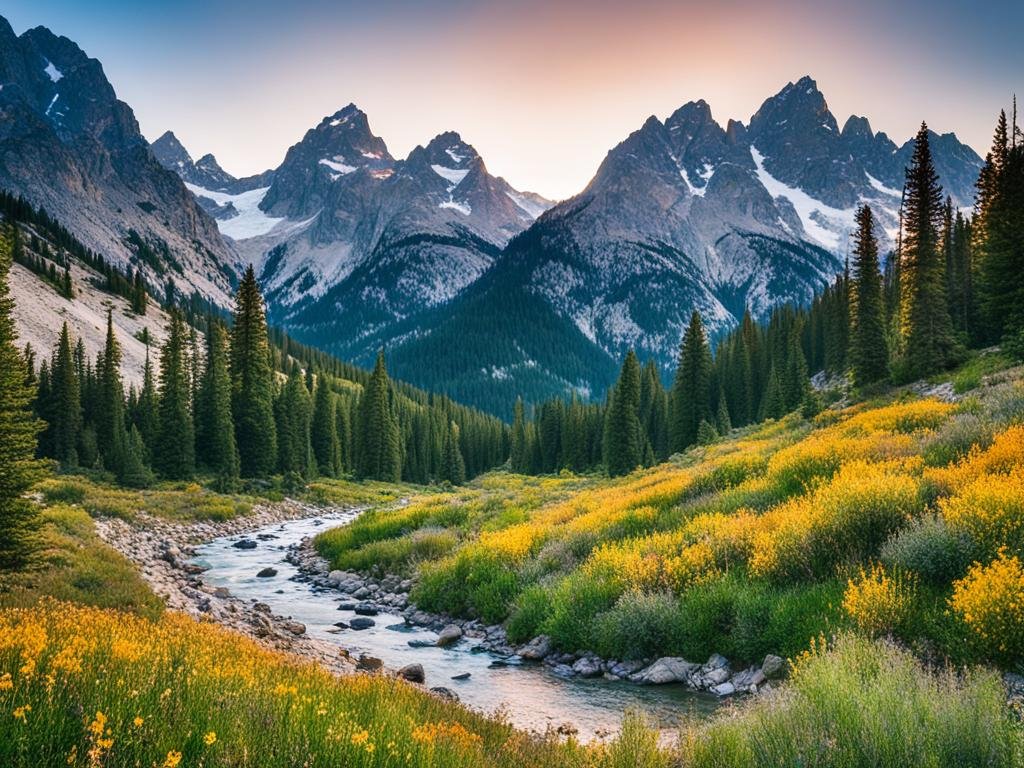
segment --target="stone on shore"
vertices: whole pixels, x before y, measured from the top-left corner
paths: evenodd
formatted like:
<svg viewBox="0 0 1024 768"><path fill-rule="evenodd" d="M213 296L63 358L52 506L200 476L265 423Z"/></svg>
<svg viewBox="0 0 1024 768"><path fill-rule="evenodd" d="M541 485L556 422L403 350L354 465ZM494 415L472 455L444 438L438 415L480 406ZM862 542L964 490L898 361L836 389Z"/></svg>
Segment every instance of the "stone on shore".
<svg viewBox="0 0 1024 768"><path fill-rule="evenodd" d="M659 685L673 683L689 683L691 676L700 669L700 665L688 661L679 657L662 657L646 668L639 671L630 676L630 680L642 684Z"/></svg>
<svg viewBox="0 0 1024 768"><path fill-rule="evenodd" d="M545 635L541 635L534 638L528 643L519 649L518 654L522 659L538 661L542 660L550 654L552 649L551 638Z"/></svg>
<svg viewBox="0 0 1024 768"><path fill-rule="evenodd" d="M276 576L279 572L277 570L271 567L265 567L259 571L256 575L259 578L268 578Z"/></svg>
<svg viewBox="0 0 1024 768"><path fill-rule="evenodd" d="M452 645L460 640L463 635L463 631L458 625L450 624L443 628L439 634L435 644L439 647L446 647Z"/></svg>
<svg viewBox="0 0 1024 768"><path fill-rule="evenodd" d="M396 673L398 677L413 683L422 684L425 682L425 674L423 666L418 663L414 663L403 666Z"/></svg>

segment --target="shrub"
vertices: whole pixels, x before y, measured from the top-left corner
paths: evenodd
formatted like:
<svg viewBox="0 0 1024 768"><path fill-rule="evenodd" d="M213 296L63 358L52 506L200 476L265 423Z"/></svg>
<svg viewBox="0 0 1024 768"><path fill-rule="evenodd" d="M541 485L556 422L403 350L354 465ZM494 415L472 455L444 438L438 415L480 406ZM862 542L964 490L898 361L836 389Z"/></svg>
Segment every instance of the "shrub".
<svg viewBox="0 0 1024 768"><path fill-rule="evenodd" d="M954 610L970 630L979 648L991 658L1006 660L1019 660L1024 657L1024 568L1019 558L1000 551L996 559L987 566L976 563L964 578L955 583L951 603Z"/></svg>
<svg viewBox="0 0 1024 768"><path fill-rule="evenodd" d="M510 641L514 643L526 642L539 634L543 625L551 610L551 598L547 588L539 584L532 584L523 590L518 597L506 623L506 629Z"/></svg>
<svg viewBox="0 0 1024 768"><path fill-rule="evenodd" d="M682 734L679 763L687 768L748 768L752 766L814 766L818 768L904 768L908 766L983 766L1007 768L1018 765L1022 757L1021 732L1005 704L1005 694L997 673L971 669L962 675L952 671L933 675L923 669L909 653L882 642L842 635L830 651L817 650L798 659L789 686L783 691L757 699L743 709L691 727Z"/></svg>
<svg viewBox="0 0 1024 768"><path fill-rule="evenodd" d="M866 572L862 566L857 577L848 581L843 600L843 608L860 630L872 637L892 633L904 626L910 614L914 600L915 585L912 577L904 576L899 570L889 574L880 564L874 564Z"/></svg>
<svg viewBox="0 0 1024 768"><path fill-rule="evenodd" d="M988 419L973 413L962 413L950 420L926 439L921 452L927 466L943 466L959 460L968 454L970 450L976 446L982 449L986 448L991 444L994 433L993 425Z"/></svg>
<svg viewBox="0 0 1024 768"><path fill-rule="evenodd" d="M901 569L914 573L924 581L934 585L947 585L964 574L971 560L971 544L967 537L951 530L943 518L935 515L927 515L911 521L908 527L891 535L881 549L881 560L891 568Z"/></svg>
<svg viewBox="0 0 1024 768"><path fill-rule="evenodd" d="M681 613L677 597L667 593L647 593L636 591L630 591L620 596L612 608L596 617L594 623L594 651L607 658L626 659L641 659L655 656L671 648L678 636L680 626L686 619Z"/></svg>
<svg viewBox="0 0 1024 768"><path fill-rule="evenodd" d="M595 642L593 623L597 615L610 609L623 591L621 586L611 581L577 571L564 578L554 589L551 595L551 611L541 630L551 637L557 647L567 651L592 650Z"/></svg>
<svg viewBox="0 0 1024 768"><path fill-rule="evenodd" d="M1011 553L1024 555L1024 474L1016 473L1011 475L990 475L979 478L956 494L940 501L941 514L951 529L968 537L973 544L975 557L989 559L1003 547L1008 547Z"/></svg>

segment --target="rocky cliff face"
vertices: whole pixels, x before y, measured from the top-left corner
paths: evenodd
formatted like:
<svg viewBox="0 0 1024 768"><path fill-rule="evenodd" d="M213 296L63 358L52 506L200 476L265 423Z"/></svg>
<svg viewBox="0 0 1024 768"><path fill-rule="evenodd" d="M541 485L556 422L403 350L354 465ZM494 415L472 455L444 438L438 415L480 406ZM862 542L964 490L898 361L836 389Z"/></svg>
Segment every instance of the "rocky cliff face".
<svg viewBox="0 0 1024 768"><path fill-rule="evenodd" d="M129 106L118 100L98 61L87 56L76 44L39 26L17 37L6 20L0 20L0 187L46 209L89 247L116 262L140 267L153 285L175 284L186 295L196 291L217 302L226 303L235 277L236 254L177 176L167 171L154 157Z"/></svg>
<svg viewBox="0 0 1024 768"><path fill-rule="evenodd" d="M850 117L842 131L813 80L804 77L765 101L746 126L733 121L722 129L704 101L689 102L662 122L653 116L609 153L585 191L544 213L528 232L512 241L489 272L428 326L415 327L392 352L393 368L402 376L493 407L490 393L501 389L510 402L519 391L542 397L574 388L600 395L627 349L656 360L667 374L672 369L681 336L692 309L699 309L712 335L734 327L746 307L762 319L781 302L806 303L839 271L851 248L855 208L864 203L874 207L883 248L895 241L904 168L914 147L911 141L899 148L883 134L875 134L865 118ZM949 134L932 137L942 183L957 205L969 206L981 159ZM509 295L531 308L521 316L522 330L509 330L507 339L497 340L491 329L507 329ZM558 343L526 321L526 315L549 318L547 328L561 322ZM471 347L473 367L432 361Z"/></svg>

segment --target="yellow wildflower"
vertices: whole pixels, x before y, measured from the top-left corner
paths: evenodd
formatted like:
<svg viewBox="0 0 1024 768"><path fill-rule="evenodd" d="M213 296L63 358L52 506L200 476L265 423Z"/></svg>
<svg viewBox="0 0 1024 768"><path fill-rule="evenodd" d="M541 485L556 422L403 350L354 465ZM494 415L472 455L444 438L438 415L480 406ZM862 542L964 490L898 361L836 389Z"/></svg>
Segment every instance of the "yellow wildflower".
<svg viewBox="0 0 1024 768"><path fill-rule="evenodd" d="M216 734L213 730L204 735L203 741L207 746L211 746L216 742L217 738Z"/></svg>
<svg viewBox="0 0 1024 768"><path fill-rule="evenodd" d="M182 753L179 751L172 751L174 750L168 752L163 764L163 768L177 768L181 761L182 757Z"/></svg>

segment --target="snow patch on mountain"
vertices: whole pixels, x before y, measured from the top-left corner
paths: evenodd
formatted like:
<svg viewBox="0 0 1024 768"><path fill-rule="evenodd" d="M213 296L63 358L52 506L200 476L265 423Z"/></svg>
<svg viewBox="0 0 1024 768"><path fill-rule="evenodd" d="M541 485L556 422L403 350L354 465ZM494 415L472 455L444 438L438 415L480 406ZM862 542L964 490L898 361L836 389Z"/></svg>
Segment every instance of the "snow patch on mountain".
<svg viewBox="0 0 1024 768"><path fill-rule="evenodd" d="M320 159L318 163L336 172L331 175L333 181L344 176L357 170L357 167L341 162L344 158L337 156L332 159Z"/></svg>
<svg viewBox="0 0 1024 768"><path fill-rule="evenodd" d="M451 191L462 182L469 172L468 169L458 169L450 168L440 165L434 164L430 166L437 175L443 178L451 184L448 191Z"/></svg>
<svg viewBox="0 0 1024 768"><path fill-rule="evenodd" d="M445 209L452 209L466 216L470 216L472 212L471 206L467 203L450 199L440 203L438 208Z"/></svg>
<svg viewBox="0 0 1024 768"><path fill-rule="evenodd" d="M63 74L53 63L46 59L46 65L44 70L51 80L51 81L55 83L62 79Z"/></svg>
<svg viewBox="0 0 1024 768"><path fill-rule="evenodd" d="M532 199L524 195L513 189L509 188L505 193L518 207L532 219L536 219L547 210L550 208L550 203Z"/></svg>
<svg viewBox="0 0 1024 768"><path fill-rule="evenodd" d="M270 188L265 187L238 194L233 194L209 190L186 182L186 186L195 196L209 199L221 206L231 206L238 214L228 219L216 219L216 223L221 233L235 240L243 240L267 234L285 219L272 217L260 210L259 205Z"/></svg>
<svg viewBox="0 0 1024 768"><path fill-rule="evenodd" d="M750 151L755 164L758 179L773 198L781 197L788 200L796 212L807 235L834 253L838 253L843 236L854 227L855 208L841 209L835 208L815 199L801 189L790 186L772 176L764 166L764 156L751 144Z"/></svg>
<svg viewBox="0 0 1024 768"><path fill-rule="evenodd" d="M869 173L865 171L865 175L870 185L876 190L882 193L893 197L900 198L901 196L901 192L893 188L887 186Z"/></svg>

